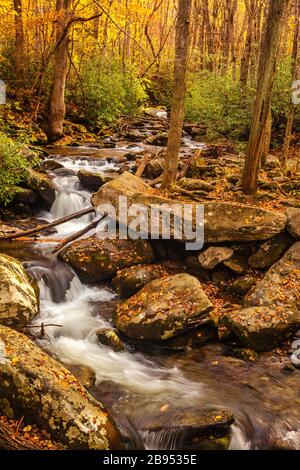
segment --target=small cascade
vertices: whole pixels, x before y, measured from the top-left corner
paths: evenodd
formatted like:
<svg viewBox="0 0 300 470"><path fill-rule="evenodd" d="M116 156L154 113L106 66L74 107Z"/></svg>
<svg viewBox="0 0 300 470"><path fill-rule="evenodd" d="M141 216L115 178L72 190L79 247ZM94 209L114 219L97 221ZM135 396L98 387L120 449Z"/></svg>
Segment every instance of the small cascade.
<svg viewBox="0 0 300 470"><path fill-rule="evenodd" d="M182 449L183 438L183 434L182 430L178 429L164 429L156 432L148 431L140 431L139 433L144 443L146 450L178 450Z"/></svg>

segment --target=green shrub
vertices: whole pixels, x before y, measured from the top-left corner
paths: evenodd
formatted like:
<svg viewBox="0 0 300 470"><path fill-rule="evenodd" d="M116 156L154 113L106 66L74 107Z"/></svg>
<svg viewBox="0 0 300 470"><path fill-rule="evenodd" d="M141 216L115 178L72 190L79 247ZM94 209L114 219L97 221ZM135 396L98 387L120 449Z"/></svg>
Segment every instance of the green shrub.
<svg viewBox="0 0 300 470"><path fill-rule="evenodd" d="M204 124L207 128L208 137L213 138L221 135L230 138L243 141L247 140L251 124L252 110L252 105L254 98L255 90L249 86L246 90L242 90L237 82L233 81L230 75L218 75L210 73L204 73L192 80L189 85L186 106L186 118L192 122Z"/></svg>
<svg viewBox="0 0 300 470"><path fill-rule="evenodd" d="M17 190L16 186L21 183L26 179L28 169L37 163L37 158L28 157L22 144L15 142L4 134L0 132L0 204L6 205L12 201Z"/></svg>
<svg viewBox="0 0 300 470"><path fill-rule="evenodd" d="M117 62L111 63L102 63L99 59L94 59L82 65L82 72L80 77L81 85L74 88L74 84L69 86L67 92L76 104L81 110L81 114L88 122L93 127L101 127L112 122L123 114L133 114L145 103L147 96L142 82L138 77L134 68L129 66L124 69L123 65Z"/></svg>

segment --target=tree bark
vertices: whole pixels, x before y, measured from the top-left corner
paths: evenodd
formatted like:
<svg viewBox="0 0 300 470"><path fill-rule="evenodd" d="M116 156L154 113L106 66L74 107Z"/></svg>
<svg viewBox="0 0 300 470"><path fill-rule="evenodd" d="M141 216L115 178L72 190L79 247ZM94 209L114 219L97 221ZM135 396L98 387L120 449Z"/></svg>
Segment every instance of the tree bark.
<svg viewBox="0 0 300 470"><path fill-rule="evenodd" d="M51 142L57 140L63 136L63 124L66 110L65 105L65 89L68 66L68 53L69 35L66 29L68 26L68 12L71 4L71 0L56 0L57 23L56 28L56 39L58 46L56 49L54 57L54 66L51 90L49 100L49 113L47 133L48 141Z"/></svg>
<svg viewBox="0 0 300 470"><path fill-rule="evenodd" d="M23 26L22 7L22 0L14 0L15 22L15 33L16 31L15 43L16 51L15 56L15 60L17 79L23 79L24 77L24 32Z"/></svg>
<svg viewBox="0 0 300 470"><path fill-rule="evenodd" d="M248 146L242 181L243 192L248 195L253 194L257 191L257 183L263 143L264 132L271 102L271 94L273 87L276 63L283 15L289 0L271 0L268 16L267 28L264 41L262 44L262 51L256 99L254 109L252 125Z"/></svg>
<svg viewBox="0 0 300 470"><path fill-rule="evenodd" d="M164 187L169 187L177 180L178 164L178 160L182 133L186 92L186 73L188 57L189 35L192 0L179 0L178 16L176 28L175 66L174 69L174 83L172 103L169 136L164 172Z"/></svg>

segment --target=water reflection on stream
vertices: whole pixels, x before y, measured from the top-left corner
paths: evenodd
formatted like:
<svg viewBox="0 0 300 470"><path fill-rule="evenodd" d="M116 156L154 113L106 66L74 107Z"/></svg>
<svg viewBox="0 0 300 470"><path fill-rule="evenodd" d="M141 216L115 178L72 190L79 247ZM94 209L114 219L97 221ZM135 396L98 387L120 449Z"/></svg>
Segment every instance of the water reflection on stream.
<svg viewBox="0 0 300 470"><path fill-rule="evenodd" d="M232 411L236 419L232 434L231 449L261 449L283 447L300 449L300 371L289 372L285 370L282 358L277 353L261 355L257 363L247 363L230 356L226 345L211 343L184 353L164 353L160 350L138 352L132 348L124 352L117 353L97 342L95 332L99 328L110 326L107 315L101 315L101 304L106 306L116 298L115 293L107 286L87 286L82 284L72 269L49 254L55 245L52 241L48 243L27 244L19 241L9 244L1 243L0 249L21 259L30 273L38 280L41 296L41 313L34 323L54 323L63 326L46 328L50 339L38 342L66 364L85 365L95 371L97 379L93 394L107 406L117 421L131 434L132 446L139 448L144 446L149 449L180 449L180 440L176 432L164 431L153 433L142 431L155 413L163 407L195 408L195 412L212 407L218 407ZM53 220L89 206L89 193L81 188L77 176L71 173L70 176L55 176L57 191L56 199L49 213L40 214L44 219ZM91 171L105 171L115 169L116 165L104 159L96 160L93 155L86 155L87 149L82 146L82 156L76 147L76 158L69 156L55 157L68 169L77 171L82 168ZM90 216L67 223L59 228L57 234L50 236L51 240L61 238L79 230L90 221Z"/></svg>

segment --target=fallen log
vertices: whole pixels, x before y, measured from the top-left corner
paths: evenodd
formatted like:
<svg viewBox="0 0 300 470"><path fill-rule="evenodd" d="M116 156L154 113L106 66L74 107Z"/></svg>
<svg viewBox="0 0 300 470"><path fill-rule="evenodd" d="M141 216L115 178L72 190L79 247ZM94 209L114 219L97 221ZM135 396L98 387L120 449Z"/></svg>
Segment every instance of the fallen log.
<svg viewBox="0 0 300 470"><path fill-rule="evenodd" d="M95 220L90 224L83 229L75 233L68 237L60 243L56 247L53 251L52 254L57 254L63 248L71 242L76 240L87 233L94 228L96 228L98 224L102 219L102 217L99 219Z"/></svg>
<svg viewBox="0 0 300 470"><path fill-rule="evenodd" d="M95 212L95 210L92 206L88 208L83 210L69 215L50 223L38 226L38 227L13 234L6 235L0 237L0 241L7 240L11 240L38 233L53 227L57 226L74 219L79 218L90 213Z"/></svg>

